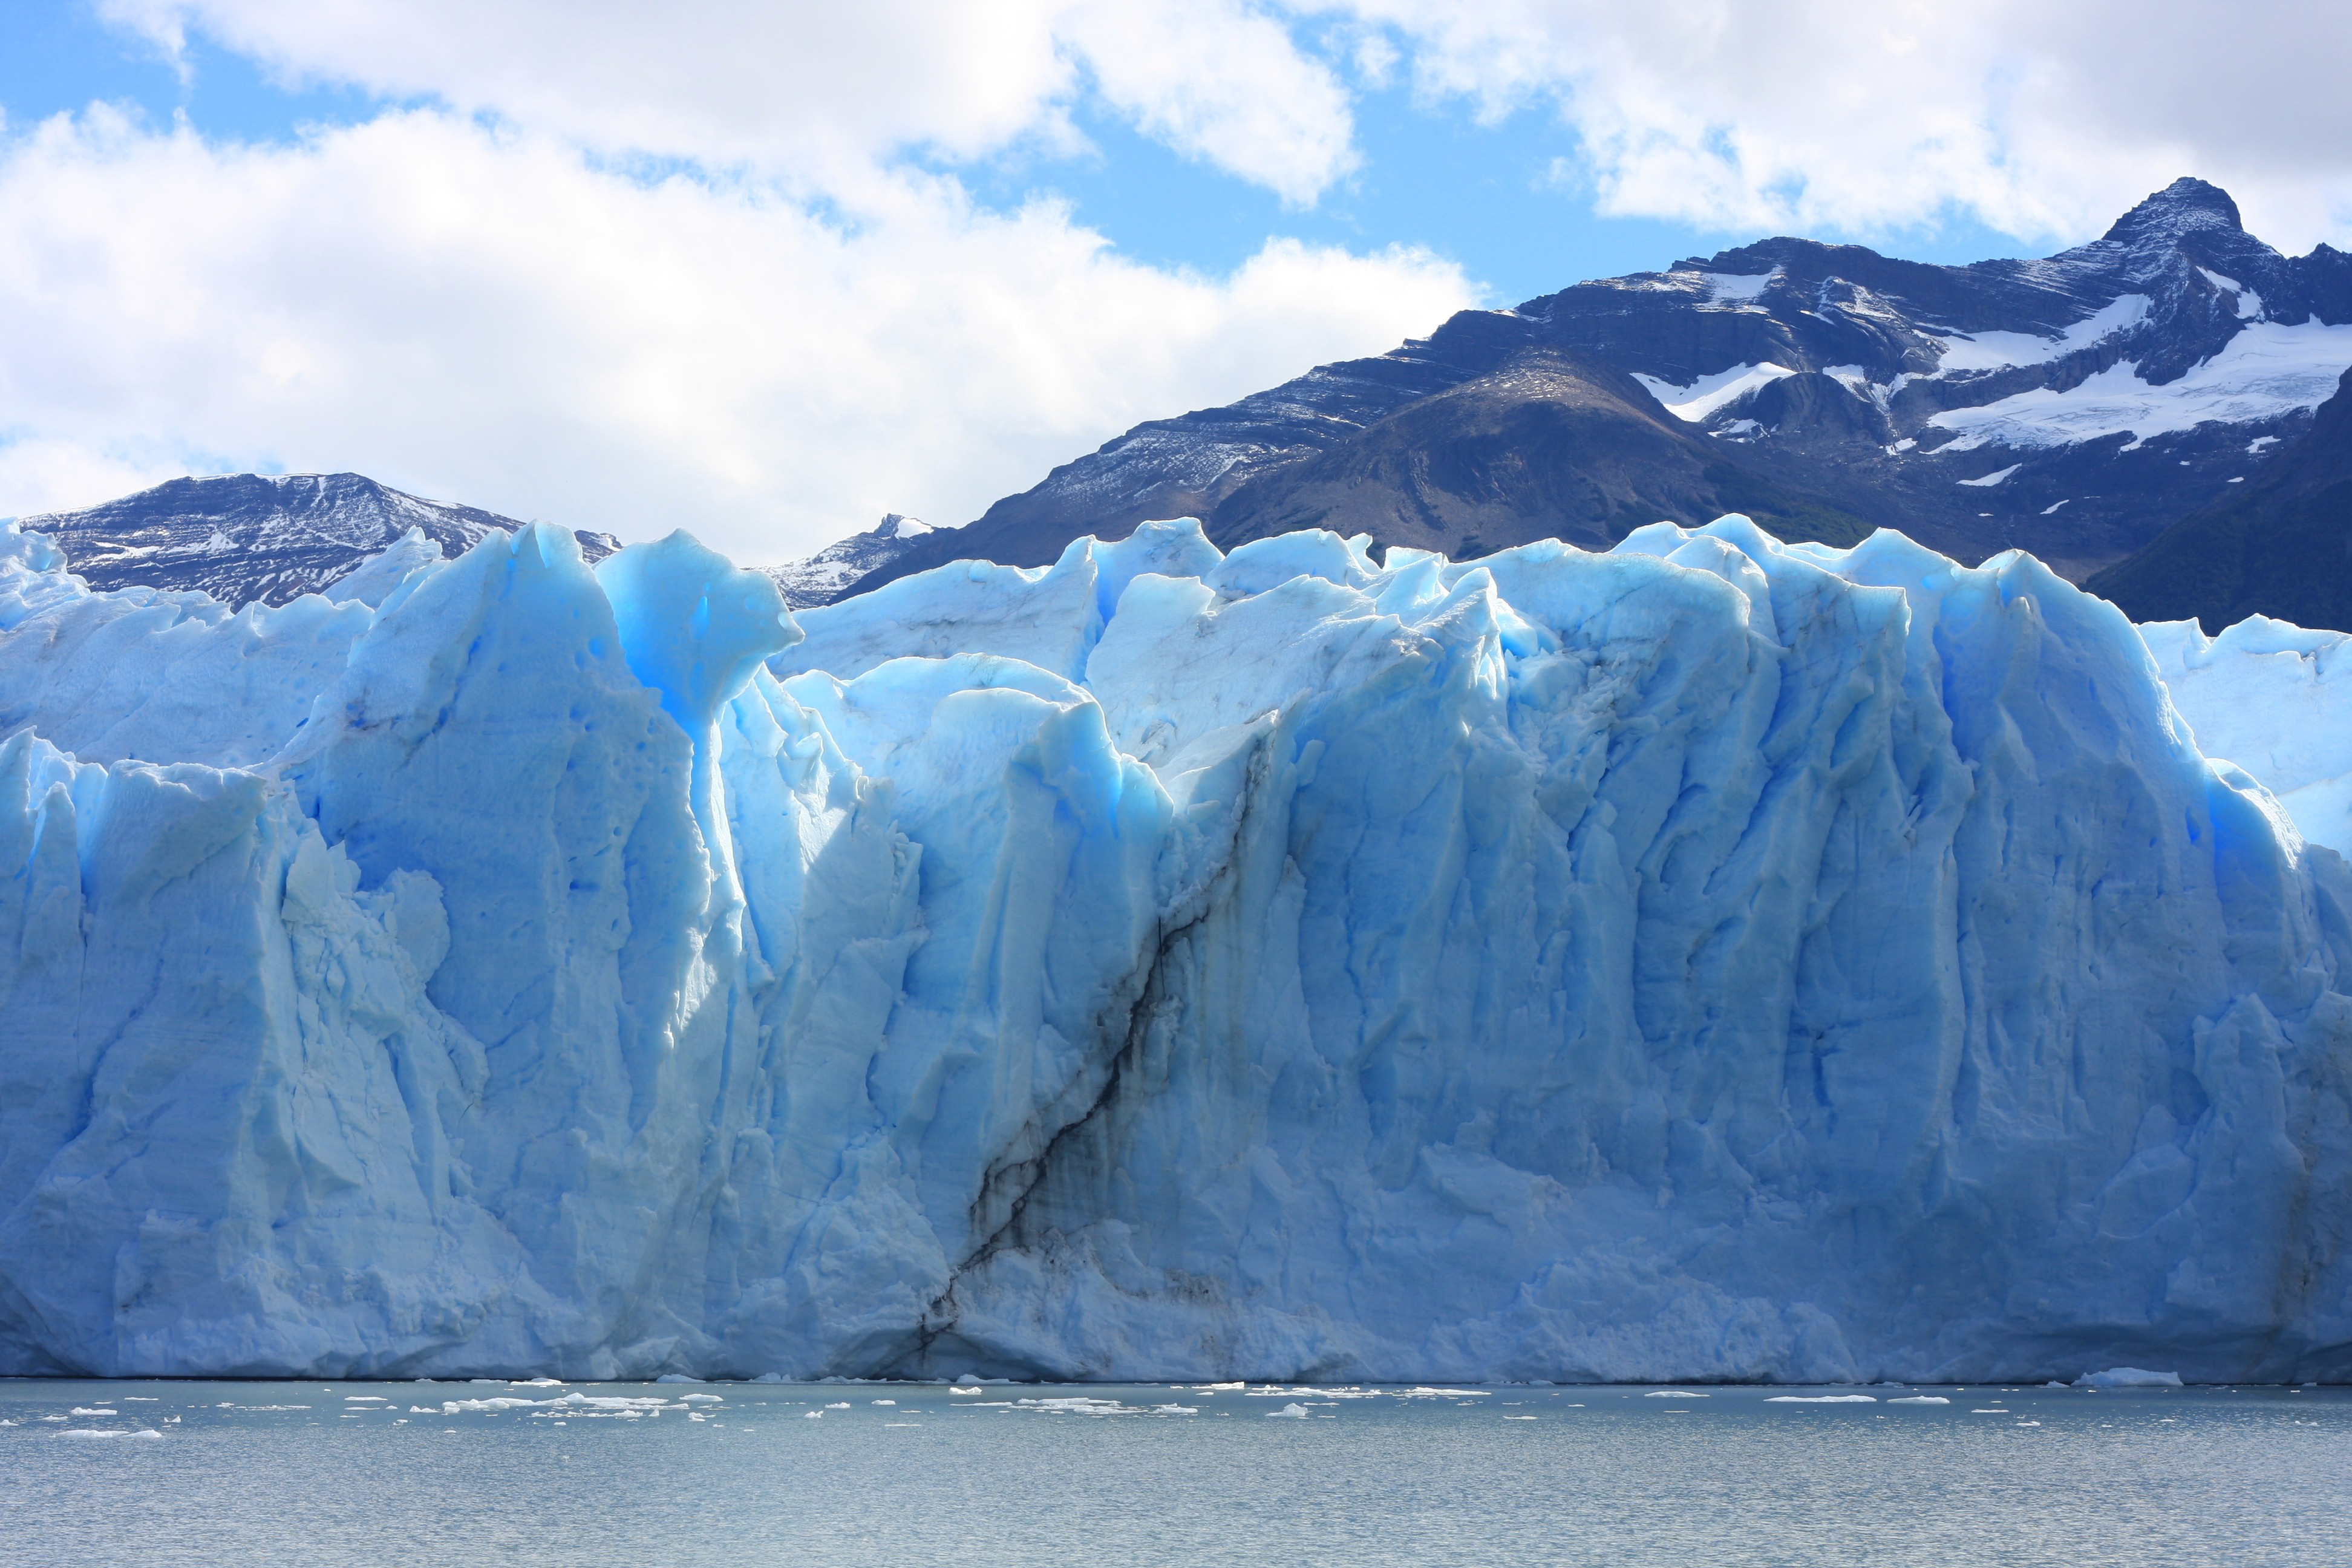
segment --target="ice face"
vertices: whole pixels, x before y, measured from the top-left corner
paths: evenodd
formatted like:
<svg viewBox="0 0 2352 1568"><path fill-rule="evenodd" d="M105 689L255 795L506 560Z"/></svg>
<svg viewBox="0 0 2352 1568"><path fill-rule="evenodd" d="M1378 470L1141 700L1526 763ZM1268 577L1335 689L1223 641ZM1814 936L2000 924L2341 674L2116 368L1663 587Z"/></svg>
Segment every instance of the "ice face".
<svg viewBox="0 0 2352 1568"><path fill-rule="evenodd" d="M1783 545L1732 517L1696 531L1658 524L1606 556L1538 543L1468 564L1309 531L1219 554L1189 521L1076 545L1048 570L950 566L792 621L770 584L677 536L588 568L569 535L538 527L386 568L380 595L227 616L197 595L89 595L37 540L0 537L0 1371L580 1376L1034 1373L1103 1377L2017 1379L2156 1365L2190 1380L2348 1374L2347 872L2255 780L2302 752L2209 763L2158 675L2168 644L2016 554L1967 569L1885 532L1849 551Z"/></svg>
<svg viewBox="0 0 2352 1568"><path fill-rule="evenodd" d="M2305 839L2352 857L2352 637L2334 631L2311 631L2257 615L2208 639L2195 620L2147 625L2140 628L2173 703L2190 724L2201 751L2240 765L2276 795Z"/></svg>

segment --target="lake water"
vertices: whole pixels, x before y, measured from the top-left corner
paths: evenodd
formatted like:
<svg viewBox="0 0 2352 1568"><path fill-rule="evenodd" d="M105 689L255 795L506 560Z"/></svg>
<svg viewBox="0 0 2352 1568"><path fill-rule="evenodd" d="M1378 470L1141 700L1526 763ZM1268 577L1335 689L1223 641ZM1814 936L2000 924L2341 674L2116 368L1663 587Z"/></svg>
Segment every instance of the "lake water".
<svg viewBox="0 0 2352 1568"><path fill-rule="evenodd" d="M0 1562L62 1568L83 1564L626 1564L637 1568L756 1564L2322 1564L2352 1563L2352 1390L2075 1391L1993 1387L1832 1389L1712 1388L1700 1396L1633 1388L1299 1389L999 1385L971 1394L924 1385L90 1383L0 1381Z"/></svg>

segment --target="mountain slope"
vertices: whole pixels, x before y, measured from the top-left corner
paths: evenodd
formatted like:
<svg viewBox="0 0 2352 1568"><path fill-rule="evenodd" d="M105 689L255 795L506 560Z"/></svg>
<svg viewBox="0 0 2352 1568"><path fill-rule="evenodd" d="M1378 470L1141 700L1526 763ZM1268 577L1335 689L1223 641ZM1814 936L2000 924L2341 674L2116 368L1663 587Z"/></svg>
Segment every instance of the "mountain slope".
<svg viewBox="0 0 2352 1568"><path fill-rule="evenodd" d="M2023 546L2076 577L2118 560L2252 471L2250 442L2298 436L2352 359L2352 259L2326 247L2291 259L2247 233L2226 192L2185 179L2142 202L2098 240L2045 258L1935 267L1801 239L1777 238L1654 272L1582 283L1503 311L1466 311L1388 354L1324 366L1232 405L1140 425L959 530L942 531L858 584L861 589L961 556L1038 565L1084 532L1116 539L1146 518L1193 513L1223 547L1310 522L1467 557L1538 537L1607 542L1643 521L1703 521L1717 509L1759 510L1790 535L1888 525L1966 561Z"/></svg>
<svg viewBox="0 0 2352 1568"><path fill-rule="evenodd" d="M26 517L20 526L47 534L65 551L72 571L99 591L132 585L199 590L232 606L256 602L276 605L331 585L415 528L453 559L494 531L519 531L522 522L478 509L417 498L354 473L270 476L249 474L183 478L86 510ZM574 531L591 563L617 551L620 542L609 534Z"/></svg>
<svg viewBox="0 0 2352 1568"><path fill-rule="evenodd" d="M1868 534L1870 525L1824 498L1784 485L1734 459L1664 412L1633 379L1588 357L1545 346L1525 349L1494 372L1418 401L1347 441L1276 468L1239 487L1209 512L1209 532L1223 546L1311 526L1370 534L1380 542L1470 557L1543 537L1561 537L1589 548L1606 549L1633 528L1667 517L1694 521L1748 510L1781 537L1850 545Z"/></svg>
<svg viewBox="0 0 2352 1568"><path fill-rule="evenodd" d="M798 610L830 604L848 584L895 562L919 539L936 531L921 521L897 513L886 514L876 528L842 539L812 556L758 570L775 581L788 608Z"/></svg>
<svg viewBox="0 0 2352 1568"><path fill-rule="evenodd" d="M2352 372L2347 372L2336 394L2315 412L2310 430L2270 458L2247 485L2175 523L2137 554L2089 578L2084 585L2118 604L2136 622L2198 619L2210 636L2253 614L2292 622L2302 627L2352 630Z"/></svg>

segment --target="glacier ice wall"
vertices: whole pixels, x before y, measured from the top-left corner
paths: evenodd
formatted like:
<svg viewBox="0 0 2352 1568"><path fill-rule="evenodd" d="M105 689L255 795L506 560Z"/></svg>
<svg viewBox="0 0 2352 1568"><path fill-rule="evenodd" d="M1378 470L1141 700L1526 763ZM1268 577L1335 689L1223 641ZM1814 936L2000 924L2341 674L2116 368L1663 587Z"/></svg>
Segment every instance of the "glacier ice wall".
<svg viewBox="0 0 2352 1568"><path fill-rule="evenodd" d="M2175 706L2190 723L2201 752L2241 765L2274 794L2306 840L2352 857L2352 636L2330 630L2312 630L2255 615L2209 639L2194 618L2138 627Z"/></svg>
<svg viewBox="0 0 2352 1568"><path fill-rule="evenodd" d="M0 533L0 1371L336 1375L1025 1373L1086 1377L2014 1378L2140 1363L2210 1378L2352 1376L2352 1016L2347 873L2245 769L2202 756L2134 627L2021 555L1967 570L1885 532L1848 552L1781 545L1732 517L1699 531L1646 528L1604 556L1539 543L1466 564L1309 531L1217 552L1188 521L1075 545L1052 569L950 566L793 620L771 584L677 535L588 567L559 530L493 537L458 561L391 560L363 597L227 614L198 595L89 594L37 536Z"/></svg>

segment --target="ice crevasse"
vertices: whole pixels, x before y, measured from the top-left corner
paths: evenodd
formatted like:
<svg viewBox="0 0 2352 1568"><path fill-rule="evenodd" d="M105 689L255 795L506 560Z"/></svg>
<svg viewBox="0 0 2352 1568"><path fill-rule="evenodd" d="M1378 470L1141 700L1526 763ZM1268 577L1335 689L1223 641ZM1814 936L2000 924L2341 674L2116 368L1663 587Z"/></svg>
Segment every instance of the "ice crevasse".
<svg viewBox="0 0 2352 1568"><path fill-rule="evenodd" d="M533 526L446 562L398 547L346 590L235 615L196 594L89 593L39 535L0 532L0 1373L637 1375L1031 1373L1091 1378L2043 1379L2128 1363L2229 1379L2352 1377L2352 1015L2347 871L2248 771L2202 755L2139 631L2021 554L1965 569L1886 531L1849 551L1780 544L1741 519L1641 530L1607 555L1537 543L1468 563L1307 531L1218 552L1188 521L1076 544L1047 570L956 564L793 620L771 584L678 534L586 567L568 533Z"/></svg>

